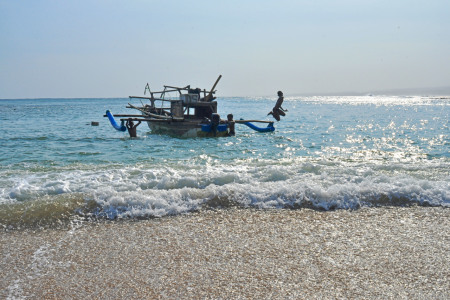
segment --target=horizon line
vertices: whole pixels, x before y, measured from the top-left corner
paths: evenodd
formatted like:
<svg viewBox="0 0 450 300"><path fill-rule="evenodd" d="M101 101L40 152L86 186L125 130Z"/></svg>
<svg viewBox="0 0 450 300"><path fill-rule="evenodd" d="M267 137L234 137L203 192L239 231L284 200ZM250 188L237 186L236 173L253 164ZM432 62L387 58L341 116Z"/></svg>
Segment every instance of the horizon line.
<svg viewBox="0 0 450 300"><path fill-rule="evenodd" d="M337 92L301 92L285 93L285 97L300 97L329 96L421 96L425 97L430 96L450 96L450 86L441 86L443 87L423 88L406 88L390 89L373 91L359 92L355 91ZM53 97L27 97L5 98L0 98L0 100L27 100L50 99L116 99L129 98L129 96L100 96L94 97L90 96L76 97L67 96L61 97L51 96ZM218 96L217 98L249 97L265 97L269 98L276 97L276 95L249 95L245 96L239 95L228 95L226 96Z"/></svg>

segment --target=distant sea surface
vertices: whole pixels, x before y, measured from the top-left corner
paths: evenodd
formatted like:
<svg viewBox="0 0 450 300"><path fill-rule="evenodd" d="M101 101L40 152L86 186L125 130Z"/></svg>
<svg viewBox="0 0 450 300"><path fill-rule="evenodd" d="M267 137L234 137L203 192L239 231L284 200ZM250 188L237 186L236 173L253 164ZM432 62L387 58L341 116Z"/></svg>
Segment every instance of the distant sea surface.
<svg viewBox="0 0 450 300"><path fill-rule="evenodd" d="M30 99L0 100L0 224L3 228L54 227L80 218L137 219L183 214L211 208L242 207L269 209L309 208L327 210L382 206L412 206L416 205L450 207L450 156L449 131L450 98L444 97L357 96L341 97L286 97L283 107L289 111L280 122L275 122L275 132L259 133L243 125L236 124L236 137L181 139L152 133L145 123L138 127L138 138L130 138L127 133L116 131L103 116L108 108L114 114L132 113L126 106L131 99ZM219 112L222 118L233 112L234 118L271 120L267 114L275 104L276 98L218 98ZM99 126L91 126L92 121L99 122Z"/></svg>

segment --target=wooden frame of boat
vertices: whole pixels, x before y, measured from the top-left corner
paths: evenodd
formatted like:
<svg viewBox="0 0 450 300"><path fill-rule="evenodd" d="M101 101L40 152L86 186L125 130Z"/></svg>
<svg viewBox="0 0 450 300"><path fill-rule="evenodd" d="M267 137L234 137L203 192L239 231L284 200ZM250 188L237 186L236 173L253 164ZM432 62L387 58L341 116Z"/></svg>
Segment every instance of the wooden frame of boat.
<svg viewBox="0 0 450 300"><path fill-rule="evenodd" d="M163 91L151 92L148 82L145 88L144 96L148 90L150 97L134 96L129 96L130 99L140 99L142 106L138 107L128 103L127 108L134 109L140 112L140 114L117 114L113 117L120 117L122 122L129 120L146 122L153 133L165 134L184 138L193 137L213 137L228 136L229 125L228 121L221 120L217 112L217 103L215 95L215 88L222 76L221 74L217 79L210 91L198 89L200 88L191 89L190 85L183 87L165 86ZM256 120L235 120L234 123L243 123L250 127L249 122L269 123L268 131L274 131L273 122ZM166 95L173 92L178 92L178 98L166 98ZM142 99L149 100L150 104L143 104ZM200 97L202 92L204 97Z"/></svg>

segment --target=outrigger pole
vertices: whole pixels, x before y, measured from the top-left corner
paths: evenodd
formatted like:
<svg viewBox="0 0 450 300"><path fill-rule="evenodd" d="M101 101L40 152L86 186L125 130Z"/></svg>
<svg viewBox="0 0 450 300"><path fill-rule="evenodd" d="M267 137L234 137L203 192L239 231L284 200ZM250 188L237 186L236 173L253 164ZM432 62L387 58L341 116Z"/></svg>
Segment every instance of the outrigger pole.
<svg viewBox="0 0 450 300"><path fill-rule="evenodd" d="M132 118L132 120L151 121L153 120L145 117L145 116L137 114L114 114L113 117L126 118ZM257 120L234 120L235 123L243 124L251 122L252 123L262 123L271 124L275 123L273 121ZM107 117L106 113L103 117Z"/></svg>

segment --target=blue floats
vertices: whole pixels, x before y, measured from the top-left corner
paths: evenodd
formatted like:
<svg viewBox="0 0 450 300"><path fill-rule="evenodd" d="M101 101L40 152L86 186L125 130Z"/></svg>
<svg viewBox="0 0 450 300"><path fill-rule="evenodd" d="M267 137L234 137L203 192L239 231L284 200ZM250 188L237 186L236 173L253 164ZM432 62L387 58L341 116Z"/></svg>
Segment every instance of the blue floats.
<svg viewBox="0 0 450 300"><path fill-rule="evenodd" d="M273 123L269 123L267 127L259 127L249 122L244 122L246 123L240 123L247 126L256 131L261 132L272 132L275 130L275 126L274 128Z"/></svg>
<svg viewBox="0 0 450 300"><path fill-rule="evenodd" d="M107 116L110 121L111 124L116 130L121 131L126 131L127 129L124 124L124 120L123 122L122 120L120 125L118 125L113 116L109 110L107 110L106 113Z"/></svg>
<svg viewBox="0 0 450 300"><path fill-rule="evenodd" d="M213 130L213 126L210 124L204 124L200 125L202 126L201 130L205 132L212 132ZM222 132L227 131L228 125L226 124L219 124L216 129L217 132Z"/></svg>

